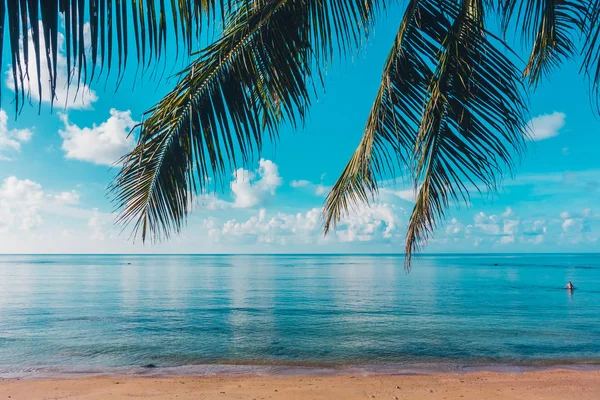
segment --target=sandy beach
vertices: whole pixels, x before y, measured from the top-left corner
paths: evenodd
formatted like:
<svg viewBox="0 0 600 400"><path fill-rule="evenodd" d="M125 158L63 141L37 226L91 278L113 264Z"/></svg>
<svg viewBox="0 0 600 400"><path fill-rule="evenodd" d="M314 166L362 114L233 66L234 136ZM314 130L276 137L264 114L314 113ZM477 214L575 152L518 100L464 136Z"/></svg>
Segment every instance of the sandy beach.
<svg viewBox="0 0 600 400"><path fill-rule="evenodd" d="M600 371L587 372L556 370L518 374L483 372L459 375L371 376L341 376L327 377L305 376L275 377L254 376L170 377L93 377L87 378L26 380L4 379L0 381L0 399L84 399L88 400L103 399L147 398L156 399L310 399L459 399L463 400L498 399L600 399Z"/></svg>

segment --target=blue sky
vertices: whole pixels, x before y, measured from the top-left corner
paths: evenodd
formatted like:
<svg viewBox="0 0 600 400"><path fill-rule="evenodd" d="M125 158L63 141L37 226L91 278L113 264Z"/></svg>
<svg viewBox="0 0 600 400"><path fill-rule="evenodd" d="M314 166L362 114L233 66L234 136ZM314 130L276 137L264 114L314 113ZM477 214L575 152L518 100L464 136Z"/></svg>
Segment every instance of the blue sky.
<svg viewBox="0 0 600 400"><path fill-rule="evenodd" d="M0 124L0 253L159 253L402 252L405 231L414 196L409 186L391 176L383 184L379 202L350 214L337 231L324 239L319 214L326 194L358 143L381 76L381 69L395 33L400 9L390 9L387 17L378 24L372 40L348 60L337 60L325 75L326 89L314 103L305 127L297 131L285 126L276 145L269 145L245 169L231 172L231 181L198 197L197 205L182 234L158 245L132 243L128 234L114 225L114 215L106 189L117 170L109 165L134 144L126 135L130 128L171 86L164 79L145 77L132 89L135 69L130 67L120 91L113 93L114 76L83 88L65 110L65 100L73 100L74 90L65 89L66 65L60 64L58 103L52 113L46 96L39 115L35 94L16 121L11 86L4 68ZM600 249L600 120L591 108L586 84L580 74L576 59L555 72L530 98L530 117L535 140L530 141L527 153L516 169L514 179L506 179L499 195L474 195L469 206L453 207L425 251L432 252L588 252Z"/></svg>

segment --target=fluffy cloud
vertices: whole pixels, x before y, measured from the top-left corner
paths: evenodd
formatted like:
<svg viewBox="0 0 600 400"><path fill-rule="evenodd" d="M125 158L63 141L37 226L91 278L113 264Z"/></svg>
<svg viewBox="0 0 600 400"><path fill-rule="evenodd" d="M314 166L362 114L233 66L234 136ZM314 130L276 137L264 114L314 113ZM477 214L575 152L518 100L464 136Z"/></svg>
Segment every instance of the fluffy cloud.
<svg viewBox="0 0 600 400"><path fill-rule="evenodd" d="M380 189L380 194L383 196L389 196L386 198L392 197L396 197L408 202L413 203L416 201L417 192L412 188L405 189L399 190L394 190L387 188Z"/></svg>
<svg viewBox="0 0 600 400"><path fill-rule="evenodd" d="M592 243L596 243L600 238L600 214L595 215L589 207L579 212L573 212L569 213L565 212L561 213L561 223L560 227L562 231L560 238L563 242L569 244Z"/></svg>
<svg viewBox="0 0 600 400"><path fill-rule="evenodd" d="M191 196L190 205L191 209L203 209L212 211L229 209L230 208L250 208L259 205L275 194L277 188L281 186L283 181L279 173L277 164L269 160L261 159L259 162L258 169L254 172L241 168L235 171L233 175L233 179L230 184L231 191L234 201L229 202L219 198L215 192L203 192L200 194Z"/></svg>
<svg viewBox="0 0 600 400"><path fill-rule="evenodd" d="M330 191L331 187L324 185L322 182L317 184L311 182L307 180L293 180L290 184L291 187L296 188L304 188L308 189L313 192L317 196L322 196L326 194Z"/></svg>
<svg viewBox="0 0 600 400"><path fill-rule="evenodd" d="M465 225L455 218L452 218L446 225L445 231L447 236L456 236L463 232L465 228Z"/></svg>
<svg viewBox="0 0 600 400"><path fill-rule="evenodd" d="M322 208L314 208L302 213L288 214L280 212L268 218L266 209L262 209L255 215L244 221L233 219L227 221L221 225L213 218L205 219L203 227L208 230L209 235L215 242L252 244L257 243L282 245L295 244L320 244L328 242L354 242L387 241L400 236L398 225L398 217L393 206L386 204L378 204L352 212L343 218L336 230L326 237L323 236L321 220Z"/></svg>
<svg viewBox="0 0 600 400"><path fill-rule="evenodd" d="M505 211L497 215L487 215L482 212L477 213L473 219L473 225L468 225L465 231L466 237L474 238L478 244L484 243L505 245L517 243L542 243L546 229L547 221L543 219L529 220L523 220L511 207L507 207Z"/></svg>
<svg viewBox="0 0 600 400"><path fill-rule="evenodd" d="M544 250L552 249L551 245L575 245L596 243L600 238L600 214L595 214L591 207L579 211L561 212L559 218L558 215L546 217L538 212L534 215L523 216L508 206L504 212L489 215L481 211L474 215L472 224L466 224L453 217L445 226L436 233L435 241L441 243L457 242L470 243L476 246L485 246L492 247L511 245L517 246L521 249L530 249L526 246L544 244Z"/></svg>
<svg viewBox="0 0 600 400"><path fill-rule="evenodd" d="M69 192L62 192L51 196L58 203L64 205L74 205L79 203L80 197L79 193L77 191L73 190Z"/></svg>
<svg viewBox="0 0 600 400"><path fill-rule="evenodd" d="M504 219L503 224L503 234L513 236L518 233L519 228L521 221L519 220Z"/></svg>
<svg viewBox="0 0 600 400"><path fill-rule="evenodd" d="M19 180L14 175L5 179L0 187L0 230L9 230L13 228L21 230L29 230L40 225L42 221L39 211L44 199L44 193L41 186L37 183L30 180Z"/></svg>
<svg viewBox="0 0 600 400"><path fill-rule="evenodd" d="M388 239L401 237L398 228L398 217L395 211L395 206L387 204L374 204L367 207L361 207L351 211L348 215L344 216L340 222L334 234L339 241L347 242L362 241L369 241L381 239Z"/></svg>
<svg viewBox="0 0 600 400"><path fill-rule="evenodd" d="M99 125L94 124L91 128L87 127L81 128L78 126L70 123L66 114L59 115L65 126L59 132L63 140L62 148L65 152L66 158L74 159L91 162L100 165L113 165L124 155L134 147L134 137L128 134L136 123L131 117L131 111L119 111L115 109L111 109L109 119Z"/></svg>
<svg viewBox="0 0 600 400"><path fill-rule="evenodd" d="M566 114L559 112L552 112L554 113L540 115L530 120L527 125L528 131L531 140L538 141L554 137L559 135L560 131L565 125Z"/></svg>
<svg viewBox="0 0 600 400"><path fill-rule="evenodd" d="M584 227L584 223L583 219L579 218L568 218L563 221L562 225L562 230L567 233L577 233L582 231Z"/></svg>
<svg viewBox="0 0 600 400"><path fill-rule="evenodd" d="M204 225L213 241L217 243L225 243L248 244L260 243L284 245L291 242L300 243L311 243L315 238L314 234L317 228L321 210L315 208L305 213L289 214L279 213L268 219L266 209L260 209L257 214L244 221L239 221L232 219L220 224L214 219L205 220Z"/></svg>
<svg viewBox="0 0 600 400"><path fill-rule="evenodd" d="M91 231L91 239L95 241L101 241L105 240L106 236L104 229L105 221L99 212L98 208L93 208L92 212L92 216L88 219L88 226Z"/></svg>
<svg viewBox="0 0 600 400"><path fill-rule="evenodd" d="M5 151L19 152L21 148L21 144L30 141L33 133L30 129L8 129L8 116L4 110L0 109L0 152ZM0 160L10 160L10 157L4 156L0 153Z"/></svg>
<svg viewBox="0 0 600 400"><path fill-rule="evenodd" d="M489 215L489 216L482 212L475 215L474 220L474 225L475 233L497 238L497 243L502 244L511 244L515 242L515 237L518 233L521 222L520 220L514 218L514 212L508 207L505 212L500 215Z"/></svg>
<svg viewBox="0 0 600 400"><path fill-rule="evenodd" d="M600 214L595 214L590 207L579 211L562 211L559 216L544 217L544 214L531 215L523 217L509 207L503 213L488 215L482 212L476 214L473 219L473 225L467 225L463 230L461 222L455 219L451 220L443 233L448 237L457 236L461 239L472 240L480 245L538 245L544 243L547 249L551 249L550 245L574 245L596 243L600 238Z"/></svg>
<svg viewBox="0 0 600 400"><path fill-rule="evenodd" d="M235 208L249 208L257 205L270 195L274 195L276 190L283 182L278 170L278 166L270 160L261 159L259 162L259 167L256 173L241 168L234 172L234 180L231 184L231 189L235 200L233 206Z"/></svg>
<svg viewBox="0 0 600 400"><path fill-rule="evenodd" d="M482 212L480 212L474 216L474 225L479 231L485 235L492 235L496 236L501 234L501 229L498 216L494 215L489 216Z"/></svg>
<svg viewBox="0 0 600 400"><path fill-rule="evenodd" d="M291 187L296 188L304 187L309 186L312 184L310 181L306 180L292 180L290 184Z"/></svg>
<svg viewBox="0 0 600 400"><path fill-rule="evenodd" d="M67 62L65 52L64 35L59 32L58 37L57 74L56 77L55 104L68 108L77 109L86 109L91 108L91 104L98 99L97 94L86 85L81 84L77 92L77 84L69 88L67 84L68 80ZM28 30L28 49L30 56L27 69L24 62L23 42L20 43L21 51L20 49L22 63L21 67L24 74L28 72L29 80L24 80L24 87L25 93L30 93L33 100L40 100L45 103L49 103L52 99L49 85L50 79L50 75L48 71L48 63L43 51L40 58L40 75L38 75L35 57L33 57L34 49L31 30ZM11 90L15 90L12 72L12 67L7 71L6 80L6 84ZM44 36L40 34L40 48L44 49L45 45ZM42 90L41 97L38 90L38 77L42 83ZM40 33L42 30L41 21L40 23Z"/></svg>
<svg viewBox="0 0 600 400"><path fill-rule="evenodd" d="M223 210L231 207L232 203L223 200L218 198L214 192L212 193L204 193L198 196L192 196L192 203L190 209L194 210L198 208L205 209L213 211L218 210Z"/></svg>
<svg viewBox="0 0 600 400"><path fill-rule="evenodd" d="M522 229L522 239L524 243L539 244L545 240L545 236L548 230L547 226L549 222L545 219L537 219L533 220L524 220L521 225Z"/></svg>
<svg viewBox="0 0 600 400"><path fill-rule="evenodd" d="M78 192L74 190L62 192L45 192L40 184L28 179L21 180L14 176L10 176L2 181L0 185L0 231L8 231L15 230L28 231L38 227L43 223L42 214L47 213L64 216L72 216L78 218L83 214L87 216L90 212L71 207L79 203L80 196Z"/></svg>

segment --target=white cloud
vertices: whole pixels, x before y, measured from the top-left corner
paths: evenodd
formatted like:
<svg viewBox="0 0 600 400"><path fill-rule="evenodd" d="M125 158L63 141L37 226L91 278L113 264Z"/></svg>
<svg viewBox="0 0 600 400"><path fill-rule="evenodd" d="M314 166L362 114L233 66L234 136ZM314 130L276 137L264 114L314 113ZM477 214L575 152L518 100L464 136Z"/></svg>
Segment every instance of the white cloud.
<svg viewBox="0 0 600 400"><path fill-rule="evenodd" d="M307 180L293 180L290 184L291 187L296 188L307 188L312 191L313 191L316 196L322 196L326 194L330 191L331 187L324 185L322 182L317 184L311 182ZM322 179L325 174L322 174Z"/></svg>
<svg viewBox="0 0 600 400"><path fill-rule="evenodd" d="M29 230L38 226L42 223L42 219L39 213L40 208L44 199L44 193L40 184L27 179L25 180L19 180L14 175L5 179L0 187L0 230L8 230L12 229Z"/></svg>
<svg viewBox="0 0 600 400"><path fill-rule="evenodd" d="M253 207L264 201L267 196L274 195L276 190L283 182L279 174L277 165L269 160L261 159L259 162L259 167L256 173L241 168L234 172L234 180L231 184L231 188L235 200L233 206L235 208L248 208Z"/></svg>
<svg viewBox="0 0 600 400"><path fill-rule="evenodd" d="M215 242L245 243L250 244L258 243L284 245L293 244L319 244L329 242L364 242L377 240L384 241L399 237L400 235L397 218L394 207L386 204L378 204L348 213L341 221L336 230L326 237L323 236L321 220L322 208L313 208L303 213L288 214L280 212L269 218L266 209L262 209L255 215L244 221L233 219L226 221L221 227L213 217L205 220L203 226Z"/></svg>
<svg viewBox="0 0 600 400"><path fill-rule="evenodd" d="M445 231L447 235L455 236L461 233L461 232L464 228L464 225L459 221L455 218L453 218L446 224Z"/></svg>
<svg viewBox="0 0 600 400"><path fill-rule="evenodd" d="M412 188L405 189L401 190L394 190L387 188L380 189L380 194L383 196L394 196L403 200L413 203L416 201L417 191Z"/></svg>
<svg viewBox="0 0 600 400"><path fill-rule="evenodd" d="M490 235L499 235L501 232L500 224L496 215L487 216L485 213L481 212L474 217L474 226L480 230L483 234Z"/></svg>
<svg viewBox="0 0 600 400"><path fill-rule="evenodd" d="M3 109L0 109L0 152L7 151L18 152L21 148L21 144L28 142L31 140L33 133L30 129L8 129L8 117L6 113ZM10 157L0 154L0 160L9 161Z"/></svg>
<svg viewBox="0 0 600 400"><path fill-rule="evenodd" d="M507 207L503 213L488 215L483 212L476 213L473 218L473 224L465 224L456 218L452 218L436 236L437 241L447 243L450 241L456 242L471 243L476 246L489 246L521 244L539 244L545 241L548 230L548 220L544 218L533 218L525 219L518 215L511 207Z"/></svg>
<svg viewBox="0 0 600 400"><path fill-rule="evenodd" d="M311 243L316 238L315 234L319 225L320 209L314 208L305 213L290 214L278 213L271 218L267 218L265 209L259 210L258 215L251 216L248 220L239 222L234 219L228 220L220 227L218 227L215 220L211 219L205 223L205 227L208 228L209 236L216 242L245 243L249 244L254 243L261 243L285 245L291 242L298 243Z"/></svg>
<svg viewBox="0 0 600 400"><path fill-rule="evenodd" d="M534 235L530 237L525 239L525 242L533 244L540 244L544 242L545 236L543 235Z"/></svg>
<svg viewBox="0 0 600 400"><path fill-rule="evenodd" d="M73 190L69 192L63 192L53 195L52 196L53 199L60 204L65 205L74 205L79 203L80 197L79 193L77 191Z"/></svg>
<svg viewBox="0 0 600 400"><path fill-rule="evenodd" d="M331 188L328 186L321 184L317 184L315 189L315 193L317 196L321 196L327 194L330 190Z"/></svg>
<svg viewBox="0 0 600 400"><path fill-rule="evenodd" d="M499 215L486 215L485 213L481 212L475 215L473 227L475 228L475 233L491 237L491 240L500 244L514 244L521 229L521 221L510 207L506 207L506 211ZM479 242L483 241L482 237Z"/></svg>
<svg viewBox="0 0 600 400"><path fill-rule="evenodd" d="M584 229L583 228L584 224L582 219L578 218L568 218L563 221L562 226L563 231L567 233L580 232Z"/></svg>
<svg viewBox="0 0 600 400"><path fill-rule="evenodd" d="M597 243L600 238L600 215L594 215L589 207L579 212L569 213L570 217L563 220L561 225L562 231L560 237L565 244Z"/></svg>
<svg viewBox="0 0 600 400"><path fill-rule="evenodd" d="M548 231L548 220L541 218L543 219L528 220L524 220L521 225L522 229L522 233L521 242L529 244L540 244L544 242Z"/></svg>
<svg viewBox="0 0 600 400"><path fill-rule="evenodd" d="M87 109L91 108L91 104L98 99L95 91L91 90L88 85L81 84L78 92L76 84L69 88L67 84L68 80L67 61L65 53L64 35L59 32L58 37L57 74L56 77L55 104L63 107L75 109ZM20 43L21 50L20 51L23 73L28 72L29 80L25 79L24 84L25 93L29 93L34 100L40 100L40 95L38 89L38 75L35 57L33 57L34 51L34 47L31 30L28 31L29 61L27 69L24 62L23 42ZM48 71L48 62L43 51L40 57L40 73L39 77L42 85L41 101L49 104L51 100L50 79L50 75ZM7 87L14 91L15 87L12 72L12 67L7 71L6 80ZM40 48L45 48L45 42L44 35L40 34ZM40 21L40 32L42 32L42 26Z"/></svg>
<svg viewBox="0 0 600 400"><path fill-rule="evenodd" d="M291 187L296 188L303 187L311 185L311 182L307 180L292 180L290 184Z"/></svg>
<svg viewBox="0 0 600 400"><path fill-rule="evenodd" d="M514 215L514 212L511 207L507 207L504 213L500 214L504 217L510 217Z"/></svg>
<svg viewBox="0 0 600 400"><path fill-rule="evenodd" d="M91 239L95 241L102 241L107 237L103 231L104 221L99 212L98 208L93 208L92 212L92 216L88 219L88 225L92 232Z"/></svg>
<svg viewBox="0 0 600 400"><path fill-rule="evenodd" d="M113 165L124 155L134 147L134 140L133 136L128 134L136 123L131 117L131 111L119 111L115 109L111 109L109 118L98 126L94 124L91 128L87 127L81 128L78 126L70 123L66 114L61 114L60 117L66 127L58 131L63 139L62 149L66 152L66 158L74 159L91 162L100 165Z"/></svg>
<svg viewBox="0 0 600 400"><path fill-rule="evenodd" d="M205 193L198 196L193 196L193 203L191 209L196 209L198 205L202 208L207 209L212 211L217 210L223 210L228 208L232 206L232 204L226 201L219 199L215 193Z"/></svg>
<svg viewBox="0 0 600 400"><path fill-rule="evenodd" d="M60 192L46 192L39 183L28 179L21 180L13 175L0 182L0 230L5 232L14 230L27 231L37 228L44 222L43 215L49 214L76 218L88 217L89 212L71 206L79 203L79 193L75 190Z"/></svg>
<svg viewBox="0 0 600 400"><path fill-rule="evenodd" d="M559 112L552 112L554 113L540 115L530 120L527 125L528 131L531 140L538 141L554 137L559 135L560 131L565 125L566 114Z"/></svg>
<svg viewBox="0 0 600 400"><path fill-rule="evenodd" d="M364 206L353 210L343 217L333 235L337 235L337 240L344 242L369 241L381 239L390 239L394 237L399 237L398 224L395 208L393 205L379 203L368 206Z"/></svg>
<svg viewBox="0 0 600 400"><path fill-rule="evenodd" d="M541 235L547 233L547 226L548 222L544 219L537 219L535 220L524 220L522 224L522 228L523 234L532 236Z"/></svg>
<svg viewBox="0 0 600 400"><path fill-rule="evenodd" d="M517 233L519 229L520 222L519 220L515 220L505 219L503 222L503 232L505 235L509 235L513 236Z"/></svg>

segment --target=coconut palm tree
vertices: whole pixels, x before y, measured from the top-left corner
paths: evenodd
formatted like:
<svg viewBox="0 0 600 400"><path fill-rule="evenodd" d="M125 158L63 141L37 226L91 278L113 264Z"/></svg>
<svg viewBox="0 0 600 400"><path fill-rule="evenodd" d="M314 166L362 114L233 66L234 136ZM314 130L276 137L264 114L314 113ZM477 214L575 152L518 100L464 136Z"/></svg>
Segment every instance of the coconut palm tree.
<svg viewBox="0 0 600 400"><path fill-rule="evenodd" d="M527 91L534 88L565 60L579 55L582 76L590 82L593 104L597 105L600 76L600 0L406 0L403 15L390 15L385 8L394 1L390 0L41 0L0 0L1 36L6 25L12 65L27 65L30 57L35 57L39 75L40 57L46 57L51 79L49 90L56 90L57 38L64 31L70 84L88 82L101 73L116 69L120 78L134 47L138 66L146 67L164 56L168 43L176 42L179 52L190 53L208 24L218 31L217 40L191 55L189 66L179 73L175 87L157 104L149 108L135 132L138 146L122 160L123 165L111 188L121 221L144 240L162 240L181 230L190 211L191 197L205 188L209 179L222 180L234 166L245 163L260 150L265 140L275 140L282 124L301 125L322 83L321 75L334 58L344 59L368 40L370 31L381 17L398 20L398 32L383 68L382 79L358 147L328 195L323 210L325 233L331 229L350 208L375 200L381 178L400 172L409 178L417 193L405 242L406 266L410 266L411 255L432 236L437 223L443 220L450 203L467 200L472 190L495 190L504 173L511 170L524 148ZM24 100L25 68L12 68L17 111ZM530 47L528 60L522 62L509 45L506 37L520 39ZM35 52L21 55L18 42L27 36L29 26ZM90 43L84 41L88 23ZM167 42L167 34L174 34L174 40Z"/></svg>

